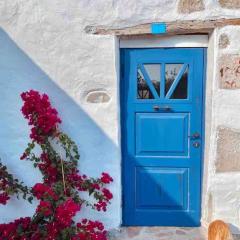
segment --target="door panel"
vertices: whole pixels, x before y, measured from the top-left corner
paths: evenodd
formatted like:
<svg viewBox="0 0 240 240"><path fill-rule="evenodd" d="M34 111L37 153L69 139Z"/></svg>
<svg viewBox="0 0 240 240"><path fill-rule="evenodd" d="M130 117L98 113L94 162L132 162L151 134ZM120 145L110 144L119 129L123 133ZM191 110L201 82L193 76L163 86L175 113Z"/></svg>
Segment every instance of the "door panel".
<svg viewBox="0 0 240 240"><path fill-rule="evenodd" d="M150 226L154 225L171 226L198 226L200 222L201 170L202 151L203 139L202 124L204 49L196 48L189 49L121 49L121 117L122 139L123 179L123 225L141 225Z"/></svg>
<svg viewBox="0 0 240 240"><path fill-rule="evenodd" d="M177 210L183 210L187 208L187 199L186 195L187 191L188 173L188 169L178 169L170 168L172 169L161 168L139 167L136 170L136 205L137 209L142 208L152 209ZM172 189L177 190L173 192Z"/></svg>
<svg viewBox="0 0 240 240"><path fill-rule="evenodd" d="M137 155L154 155L161 156L165 155L170 156L187 155L188 149L188 143L187 139L188 133L188 120L189 118L187 113L136 113L136 151Z"/></svg>

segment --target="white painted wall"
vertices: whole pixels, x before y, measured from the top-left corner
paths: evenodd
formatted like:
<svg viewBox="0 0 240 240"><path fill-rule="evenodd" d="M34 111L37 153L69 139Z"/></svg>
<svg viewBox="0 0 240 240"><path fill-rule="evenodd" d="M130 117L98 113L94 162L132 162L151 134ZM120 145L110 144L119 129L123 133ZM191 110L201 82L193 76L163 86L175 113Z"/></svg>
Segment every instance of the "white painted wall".
<svg viewBox="0 0 240 240"><path fill-rule="evenodd" d="M216 0L205 0L206 10L186 15L177 14L177 0L130 0L79 0L27 0L1 0L0 5L0 75L0 107L1 111L0 122L0 156L14 174L30 186L40 180L40 174L32 168L31 163L19 161L19 157L27 143L29 130L25 121L20 114L21 103L19 94L23 91L33 88L48 93L54 105L59 111L63 121L62 129L70 135L79 145L81 154L80 169L90 175L97 176L103 171L109 171L114 176L114 183L111 187L115 198L109 210L105 215L93 213L89 215L104 221L108 228L117 228L121 222L121 198L119 128L118 79L117 73L118 61L116 54L118 41L112 36L95 36L86 34L83 29L88 25L104 25L120 27L149 22L164 21L170 21L180 19L201 19L221 17L239 17L239 11L233 10L221 9ZM239 91L217 90L217 77L213 81L213 102L212 106L213 120L211 127L211 140L209 161L210 177L206 189L211 189L219 197L222 193L221 187L224 179L229 183L225 185L226 191L236 192L237 175L225 176L216 176L214 172L215 142L216 125L226 123L239 128L239 123L233 115L239 102ZM16 217L29 215L33 213L35 206L29 206L21 201L11 200L10 204L0 208L0 222L10 221ZM235 201L229 200L229 211L225 208L226 202L214 201L215 217L227 216L236 225L240 226L239 217L230 209L238 199L235 193L234 197ZM93 89L105 89L111 95L111 101L103 104L90 104L85 101L86 94ZM228 51L238 46L237 40L234 40ZM229 117L220 110L224 104ZM214 69L217 64L213 64ZM204 201L203 205L207 206Z"/></svg>

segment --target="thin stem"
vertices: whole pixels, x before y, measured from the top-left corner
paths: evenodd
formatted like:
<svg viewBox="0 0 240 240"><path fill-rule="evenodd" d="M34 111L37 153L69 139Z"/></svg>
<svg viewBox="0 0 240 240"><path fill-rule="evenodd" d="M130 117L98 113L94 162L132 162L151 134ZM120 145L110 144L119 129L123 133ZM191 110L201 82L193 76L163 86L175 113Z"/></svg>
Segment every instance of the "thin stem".
<svg viewBox="0 0 240 240"><path fill-rule="evenodd" d="M62 177L63 183L64 192L66 195L66 189L65 180L64 167L62 156L61 152L60 154L61 162Z"/></svg>

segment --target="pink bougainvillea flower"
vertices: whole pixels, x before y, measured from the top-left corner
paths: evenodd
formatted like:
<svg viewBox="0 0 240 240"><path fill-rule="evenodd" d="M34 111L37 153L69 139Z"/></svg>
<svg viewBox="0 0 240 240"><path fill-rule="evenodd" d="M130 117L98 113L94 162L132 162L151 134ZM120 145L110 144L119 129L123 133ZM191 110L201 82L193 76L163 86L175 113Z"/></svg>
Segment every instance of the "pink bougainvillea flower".
<svg viewBox="0 0 240 240"><path fill-rule="evenodd" d="M5 193L0 193L0 204L6 205L7 202L10 198L7 193L3 192Z"/></svg>

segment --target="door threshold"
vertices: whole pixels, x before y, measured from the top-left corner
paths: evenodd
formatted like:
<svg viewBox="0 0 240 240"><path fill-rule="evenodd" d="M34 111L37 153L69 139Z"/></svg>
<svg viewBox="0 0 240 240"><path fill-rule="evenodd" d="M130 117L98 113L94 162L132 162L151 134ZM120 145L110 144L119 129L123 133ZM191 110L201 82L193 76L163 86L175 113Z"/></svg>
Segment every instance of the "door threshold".
<svg viewBox="0 0 240 240"><path fill-rule="evenodd" d="M195 239L200 240L207 240L207 229L203 227L121 227L120 229L116 230L110 231L109 236L109 240L163 240L191 240Z"/></svg>

